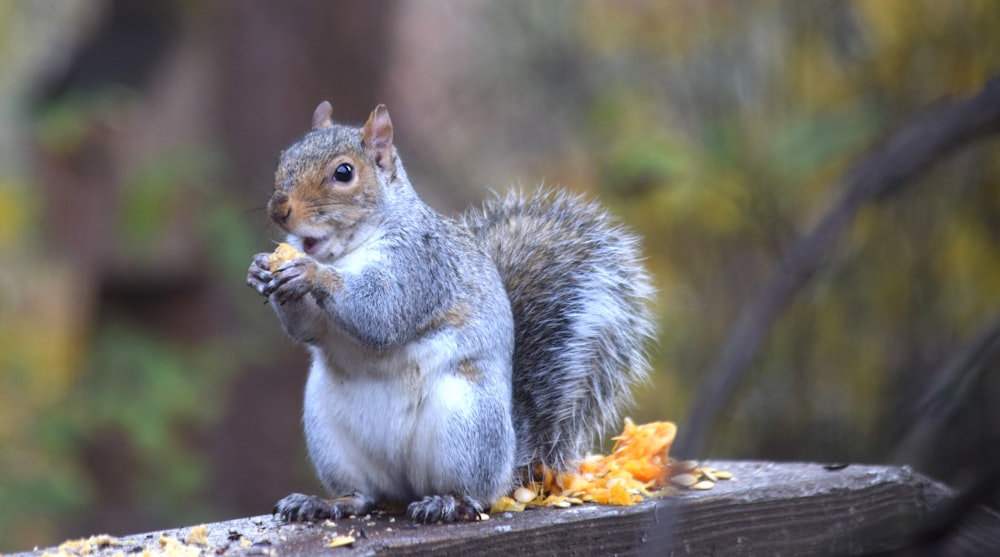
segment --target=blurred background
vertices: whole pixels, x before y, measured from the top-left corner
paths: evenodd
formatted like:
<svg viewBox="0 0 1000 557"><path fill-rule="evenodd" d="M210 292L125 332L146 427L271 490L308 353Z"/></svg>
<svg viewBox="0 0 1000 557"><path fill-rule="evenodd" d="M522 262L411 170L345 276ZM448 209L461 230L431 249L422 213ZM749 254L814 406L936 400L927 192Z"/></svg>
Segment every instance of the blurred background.
<svg viewBox="0 0 1000 557"><path fill-rule="evenodd" d="M271 311L243 281L252 254L271 250L276 236L264 211L279 150L307 131L315 104L328 98L339 121L361 123L379 101L390 106L398 147L418 192L441 212L454 214L493 190L545 181L596 197L644 236L648 264L658 280L660 335L652 384L638 390L633 419L678 421L681 430L706 372L738 314L788 247L829 208L842 172L897 126L940 97L973 95L1000 69L1000 5L990 0L752 1L382 1L0 0L0 551L24 549L100 532L123 534L263 513L290 491L320 492L305 454L299 415L307 362L304 352L283 337ZM1000 141L988 138L954 154L902 190L863 209L821 267L782 314L710 434L702 457L906 463L956 486L1000 443L1000 357L964 359L995 331L1000 314ZM899 445L924 410L915 402L942 381L950 404L928 442L900 458Z"/></svg>

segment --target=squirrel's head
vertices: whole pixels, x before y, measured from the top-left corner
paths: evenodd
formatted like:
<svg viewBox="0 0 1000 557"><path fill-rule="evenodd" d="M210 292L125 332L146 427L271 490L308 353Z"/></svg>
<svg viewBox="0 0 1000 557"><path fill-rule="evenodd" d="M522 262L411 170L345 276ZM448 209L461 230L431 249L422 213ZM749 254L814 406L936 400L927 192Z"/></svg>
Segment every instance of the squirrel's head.
<svg viewBox="0 0 1000 557"><path fill-rule="evenodd" d="M332 106L325 100L315 110L312 121L312 130L281 153L275 177L274 192L268 204L269 215L276 224L300 241L302 250L315 257L337 257L352 249L355 237L370 220L390 187L397 181L397 156L392 143L393 127L385 105L377 105L362 128L338 125L331 120Z"/></svg>

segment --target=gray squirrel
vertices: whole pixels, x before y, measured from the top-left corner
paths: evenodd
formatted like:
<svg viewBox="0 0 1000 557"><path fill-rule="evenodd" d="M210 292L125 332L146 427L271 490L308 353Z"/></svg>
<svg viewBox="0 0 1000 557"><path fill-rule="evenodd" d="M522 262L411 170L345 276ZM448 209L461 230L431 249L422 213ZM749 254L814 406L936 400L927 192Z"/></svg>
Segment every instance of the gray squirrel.
<svg viewBox="0 0 1000 557"><path fill-rule="evenodd" d="M377 503L408 503L407 516L422 522L474 520L519 479L539 474L542 465L563 472L581 457L605 427L617 425L633 385L648 377L646 346L654 334L651 279L641 263L638 238L616 222L598 205L566 192L513 193L492 199L454 221L435 212L416 195L394 146L392 124L385 105L377 106L361 129L333 123L330 103L323 101L314 112L311 131L281 153L268 210L270 218L288 234L288 242L306 254L269 271L268 253L255 255L246 282L269 301L286 335L309 349L313 360L305 389L303 420L309 455L324 486L335 499L293 493L279 501L273 511L286 521L313 521L369 513Z"/></svg>

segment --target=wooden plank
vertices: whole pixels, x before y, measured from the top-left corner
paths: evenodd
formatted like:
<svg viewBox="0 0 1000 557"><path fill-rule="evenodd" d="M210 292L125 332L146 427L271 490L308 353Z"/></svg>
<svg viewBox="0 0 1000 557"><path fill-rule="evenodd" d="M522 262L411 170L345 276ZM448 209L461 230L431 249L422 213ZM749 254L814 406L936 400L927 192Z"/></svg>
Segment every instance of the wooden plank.
<svg viewBox="0 0 1000 557"><path fill-rule="evenodd" d="M340 556L391 553L395 555L539 554L554 555L603 554L634 555L739 555L780 554L784 555L865 554L890 551L901 548L929 510L952 495L948 489L906 468L859 465L833 470L807 463L717 462L708 464L734 473L734 481L721 481L710 491L686 491L679 495L649 500L633 507L616 507L587 504L566 509L530 509L521 513L501 513L475 524L418 525L400 516L378 515L315 525L282 524L269 515L208 524L206 545L198 546L205 555L329 555ZM1000 515L980 508L960 541L963 555L1000 547ZM162 538L183 541L190 536L191 527L118 539L120 545L94 549L91 555L138 552L137 547L160 549ZM357 539L350 547L327 548L333 536L351 534Z"/></svg>

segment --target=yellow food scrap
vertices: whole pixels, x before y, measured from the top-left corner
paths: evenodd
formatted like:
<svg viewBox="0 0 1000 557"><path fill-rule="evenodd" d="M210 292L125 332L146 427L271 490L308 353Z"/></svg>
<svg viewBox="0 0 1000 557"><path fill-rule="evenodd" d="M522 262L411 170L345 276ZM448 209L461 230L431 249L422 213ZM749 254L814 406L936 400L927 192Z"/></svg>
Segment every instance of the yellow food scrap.
<svg viewBox="0 0 1000 557"><path fill-rule="evenodd" d="M335 536L327 545L327 547L332 548L344 546L352 544L355 542L355 538L352 536Z"/></svg>
<svg viewBox="0 0 1000 557"><path fill-rule="evenodd" d="M525 506L524 504L510 497L499 497L493 504L490 509L490 513L497 513L509 511L520 512L524 510Z"/></svg>
<svg viewBox="0 0 1000 557"><path fill-rule="evenodd" d="M103 534L80 539L68 540L60 545L55 553L48 552L44 552L43 556L59 557L68 556L73 557L81 555L88 555L101 549L109 547L115 547L120 545L120 540L110 535Z"/></svg>
<svg viewBox="0 0 1000 557"><path fill-rule="evenodd" d="M526 506L543 506L563 508L584 502L592 502L614 505L633 505L651 495L651 491L665 487L670 479L669 449L676 436L676 426L669 422L655 422L638 426L627 418L622 434L614 438L616 442L611 455L587 455L578 465L575 471L559 473L546 469L540 471L540 481L518 489L513 495L517 500L505 497L500 499L491 510L520 510L513 506L522 503ZM528 493L542 495L525 501Z"/></svg>
<svg viewBox="0 0 1000 557"><path fill-rule="evenodd" d="M269 271L274 272L283 264L289 261L306 256L288 243L280 243L272 253L268 256L268 265Z"/></svg>
<svg viewBox="0 0 1000 557"><path fill-rule="evenodd" d="M198 557L201 553L199 547L186 545L176 538L165 536L161 536L158 541L162 549L162 554L172 557Z"/></svg>
<svg viewBox="0 0 1000 557"><path fill-rule="evenodd" d="M187 544L207 545L207 526L203 524L190 529L191 530L185 540L186 545Z"/></svg>

